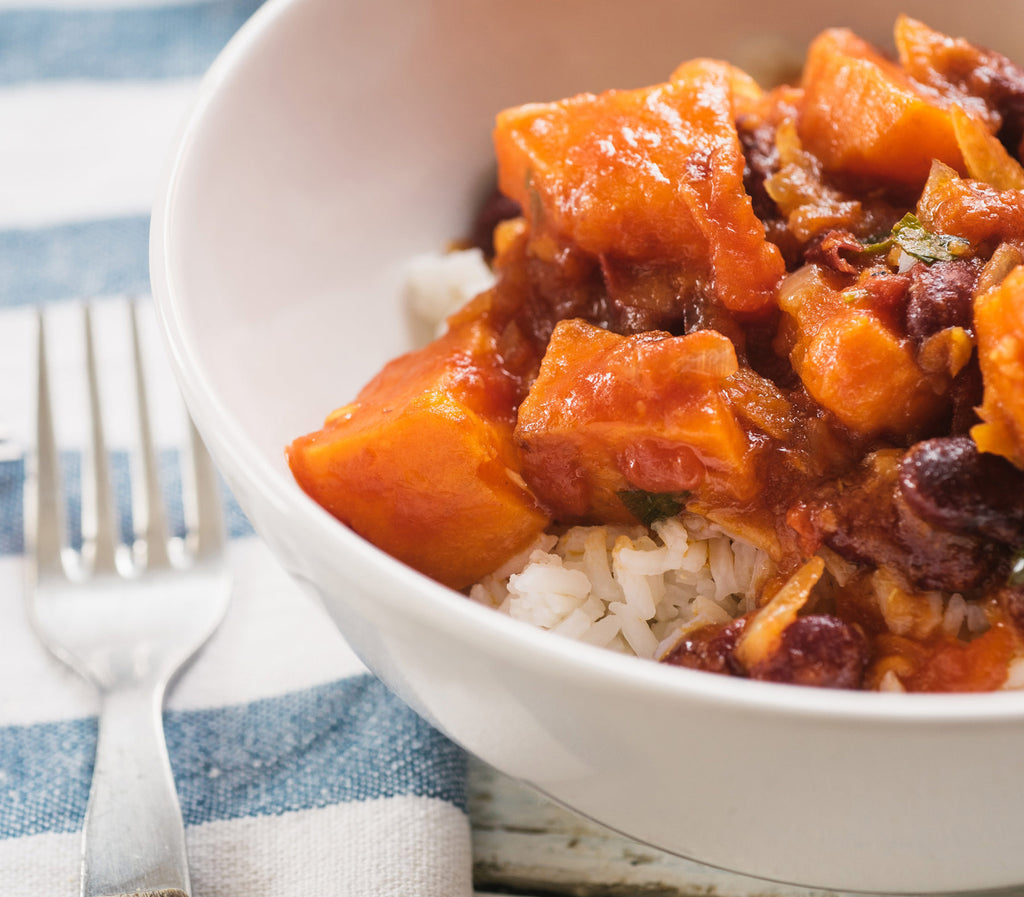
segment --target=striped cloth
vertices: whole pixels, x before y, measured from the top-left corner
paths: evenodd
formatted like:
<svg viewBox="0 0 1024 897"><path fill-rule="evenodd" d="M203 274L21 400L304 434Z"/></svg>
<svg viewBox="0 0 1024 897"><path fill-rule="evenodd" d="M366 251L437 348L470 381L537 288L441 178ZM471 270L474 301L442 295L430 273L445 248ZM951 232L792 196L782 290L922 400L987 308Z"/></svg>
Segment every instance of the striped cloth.
<svg viewBox="0 0 1024 897"><path fill-rule="evenodd" d="M90 688L48 655L31 635L24 608L21 508L24 451L31 438L32 336L37 306L47 307L58 368L55 387L79 382L73 322L81 298L99 298L98 319L116 318L125 295L148 301L147 218L169 146L207 65L259 4L257 0L0 0L0 892L7 897L68 897L78 893L79 842L96 739L96 698ZM301 894L450 897L471 894L469 829L465 808L465 759L461 752L396 700L358 663L318 605L289 582L235 507L230 510L230 560L235 572L234 601L223 626L169 696L165 721L171 759L184 811L195 897L297 897ZM113 349L103 358L108 367L120 363Z"/></svg>

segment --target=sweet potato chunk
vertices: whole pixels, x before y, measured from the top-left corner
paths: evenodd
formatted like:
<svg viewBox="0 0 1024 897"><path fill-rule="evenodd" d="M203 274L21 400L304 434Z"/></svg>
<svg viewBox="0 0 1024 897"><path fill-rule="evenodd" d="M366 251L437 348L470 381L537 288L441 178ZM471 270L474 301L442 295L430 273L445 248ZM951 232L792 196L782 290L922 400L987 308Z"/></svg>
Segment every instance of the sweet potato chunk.
<svg viewBox="0 0 1024 897"><path fill-rule="evenodd" d="M998 190L1024 190L1024 167L1008 153L1004 146L979 117L969 113L959 106L954 106L951 111L956 135L964 159L967 172L972 179L981 181Z"/></svg>
<svg viewBox="0 0 1024 897"><path fill-rule="evenodd" d="M961 237L976 247L993 247L999 243L1024 241L1024 193L1015 189L998 189L985 182L960 177L955 171L937 162L933 168L918 203L918 218L933 232Z"/></svg>
<svg viewBox="0 0 1024 897"><path fill-rule="evenodd" d="M516 389L497 361L493 334L483 317L469 320L425 348L392 361L362 391L354 402L331 413L322 430L296 439L287 451L294 478L311 497L358 533L402 561L454 589L471 585L529 544L549 522L520 478L512 438Z"/></svg>
<svg viewBox="0 0 1024 897"><path fill-rule="evenodd" d="M516 438L522 449L522 474L537 496L561 520L632 521L618 494L622 490L641 490L657 493L692 491L700 498L714 493L735 500L749 498L755 488L752 451L746 435L738 424L723 389L726 379L737 371L737 359L731 341L714 331L699 331L681 338L654 331L630 337L620 336L576 319L557 325L535 383L520 408Z"/></svg>
<svg viewBox="0 0 1024 897"><path fill-rule="evenodd" d="M928 421L941 407L940 398L916 362L908 345L889 330L883 322L867 311L850 309L834 316L811 339L802 357L798 372L809 393L849 428L862 435L885 433L900 435L910 432Z"/></svg>
<svg viewBox="0 0 1024 897"><path fill-rule="evenodd" d="M909 340L898 335L872 308L851 304L851 296L838 288L838 278L815 265L809 265L789 278L780 297L780 305L793 325L786 345L793 367L811 396L858 436L905 435L926 423L942 408L942 393L916 362Z"/></svg>
<svg viewBox="0 0 1024 897"><path fill-rule="evenodd" d="M1024 70L1006 57L989 49L977 46L962 38L956 38L934 30L923 23L904 15L897 18L894 35L900 62L905 72L917 82L937 92L981 120L990 132L1002 131L1002 136L1010 136L1006 129L1019 134L1020 126L1020 100L1024 93Z"/></svg>
<svg viewBox="0 0 1024 897"><path fill-rule="evenodd" d="M1001 284L978 297L975 302L974 315L980 362L984 384L983 405L978 409L983 422L972 429L972 435L980 449L1005 456L1019 467L1024 467L1024 266L1018 266Z"/></svg>
<svg viewBox="0 0 1024 897"><path fill-rule="evenodd" d="M802 82L806 95L799 122L799 135L806 149L818 157L827 170L875 178L892 185L919 188L925 181L934 158L962 171L963 163L946 98L934 91L928 91L862 39L845 29L833 29L823 32L810 46Z"/></svg>
<svg viewBox="0 0 1024 897"><path fill-rule="evenodd" d="M581 95L550 104L529 104L499 114L495 134L501 190L521 203L535 232L547 226L593 255L608 255L638 262L678 262L711 279L720 300L731 310L753 311L768 305L785 268L779 250L768 242L743 185L744 159L734 120L734 97L740 96L746 104L758 89L748 77L724 63L700 60L680 66L669 82L644 89Z"/></svg>

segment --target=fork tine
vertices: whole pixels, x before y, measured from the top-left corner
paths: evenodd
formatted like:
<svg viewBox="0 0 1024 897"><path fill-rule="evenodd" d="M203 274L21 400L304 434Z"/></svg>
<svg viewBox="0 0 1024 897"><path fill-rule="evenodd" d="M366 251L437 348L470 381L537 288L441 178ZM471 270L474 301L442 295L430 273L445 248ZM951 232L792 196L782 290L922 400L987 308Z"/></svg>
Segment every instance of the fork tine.
<svg viewBox="0 0 1024 897"><path fill-rule="evenodd" d="M157 455L152 435L146 379L143 362L136 305L134 301L129 303L129 317L133 357L139 433L140 465L140 487L132 490L135 503L136 537L142 539L145 545L146 563L149 567L167 566L170 562L168 552L169 536L161 483L159 478Z"/></svg>
<svg viewBox="0 0 1024 897"><path fill-rule="evenodd" d="M191 478L191 488L184 488L185 509L188 528L195 534L195 558L200 559L217 554L223 548L226 538L224 518L217 474L211 458L193 421L189 416L190 462L187 473Z"/></svg>
<svg viewBox="0 0 1024 897"><path fill-rule="evenodd" d="M83 309L89 413L91 430L90 451L86 454L87 465L83 465L82 490L82 514L83 556L88 557L95 572L116 570L116 529L110 470L101 412L98 377L91 309L87 304Z"/></svg>
<svg viewBox="0 0 1024 897"><path fill-rule="evenodd" d="M54 431L49 383L44 316L40 310L37 314L37 372L36 449L33 466L29 473L31 484L26 494L30 500L25 509L25 529L26 549L30 556L35 555L37 573L56 573L62 569L62 544L64 529L64 516L59 464Z"/></svg>

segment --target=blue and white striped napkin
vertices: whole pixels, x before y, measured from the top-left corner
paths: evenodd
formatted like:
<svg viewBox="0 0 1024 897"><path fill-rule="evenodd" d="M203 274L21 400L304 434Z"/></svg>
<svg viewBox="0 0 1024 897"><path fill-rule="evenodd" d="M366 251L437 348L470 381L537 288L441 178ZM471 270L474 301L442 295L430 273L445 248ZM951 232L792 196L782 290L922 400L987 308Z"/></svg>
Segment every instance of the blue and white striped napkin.
<svg viewBox="0 0 1024 897"><path fill-rule="evenodd" d="M30 438L33 312L44 304L55 321L72 316L78 300L99 298L101 308L119 305L106 297L148 295L147 245L148 215L169 146L205 70L221 47L260 3L250 0L0 0L0 892L7 897L70 897L78 892L79 843L96 737L96 699L90 688L48 655L30 632L24 607L21 515L23 455ZM290 582L234 507L230 519L234 598L226 622L170 694L165 720L171 758L185 815L195 897L285 897L307 895L461 897L471 893L469 828L465 810L465 761L461 752L402 705L359 665L320 607ZM51 331L68 379L75 350L63 327Z"/></svg>

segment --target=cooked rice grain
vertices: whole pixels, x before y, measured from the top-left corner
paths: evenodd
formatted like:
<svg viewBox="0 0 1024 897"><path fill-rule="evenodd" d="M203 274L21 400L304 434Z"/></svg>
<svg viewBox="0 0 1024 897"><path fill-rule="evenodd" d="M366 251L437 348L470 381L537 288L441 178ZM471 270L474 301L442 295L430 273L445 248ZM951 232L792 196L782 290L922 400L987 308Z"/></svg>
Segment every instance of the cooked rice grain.
<svg viewBox="0 0 1024 897"><path fill-rule="evenodd" d="M574 639L647 658L659 658L685 634L708 623L726 622L754 608L756 592L772 568L766 553L728 537L701 518L687 515L655 522L652 535L645 527L609 526L573 527L559 537L545 533L533 546L470 589L470 597L528 623Z"/></svg>

